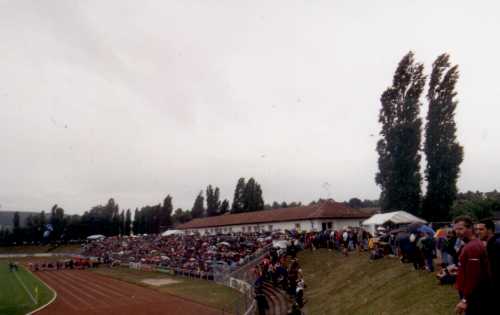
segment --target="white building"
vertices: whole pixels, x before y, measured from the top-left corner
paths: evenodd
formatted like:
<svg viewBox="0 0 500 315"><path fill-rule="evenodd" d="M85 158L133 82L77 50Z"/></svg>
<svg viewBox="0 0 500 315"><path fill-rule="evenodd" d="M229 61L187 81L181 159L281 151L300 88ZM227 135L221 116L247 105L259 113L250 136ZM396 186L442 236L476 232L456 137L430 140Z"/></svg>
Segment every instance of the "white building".
<svg viewBox="0 0 500 315"><path fill-rule="evenodd" d="M287 208L249 212L194 219L184 224L175 227L188 233L197 232L201 234L233 233L240 232L253 232L294 230L301 231L319 231L329 229L342 229L346 227L360 227L363 220L369 217L370 214L333 201L327 201L316 205L291 208Z"/></svg>

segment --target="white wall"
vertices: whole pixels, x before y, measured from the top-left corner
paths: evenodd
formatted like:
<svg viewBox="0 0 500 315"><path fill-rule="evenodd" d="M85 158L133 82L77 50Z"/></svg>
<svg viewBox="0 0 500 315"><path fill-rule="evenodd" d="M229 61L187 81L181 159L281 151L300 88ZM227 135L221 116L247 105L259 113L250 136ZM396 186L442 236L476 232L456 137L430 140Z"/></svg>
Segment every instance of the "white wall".
<svg viewBox="0 0 500 315"><path fill-rule="evenodd" d="M184 230L186 233L195 232L195 231L201 234L210 233L208 234L225 233L249 232L264 231L275 231L294 230L292 229L308 232L314 230L321 231L323 222L327 224L330 222L332 223L332 229L339 230L345 227L360 227L363 220L361 219L334 219L330 220L302 220L282 222L277 222L258 224L234 225L222 227L206 228Z"/></svg>

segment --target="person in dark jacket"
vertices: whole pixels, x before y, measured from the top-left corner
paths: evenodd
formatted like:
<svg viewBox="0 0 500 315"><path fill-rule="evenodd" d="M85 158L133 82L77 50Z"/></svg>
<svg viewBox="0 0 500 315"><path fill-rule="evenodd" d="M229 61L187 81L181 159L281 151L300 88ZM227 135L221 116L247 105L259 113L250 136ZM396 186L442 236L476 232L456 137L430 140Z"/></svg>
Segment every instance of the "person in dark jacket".
<svg viewBox="0 0 500 315"><path fill-rule="evenodd" d="M498 297L494 295L500 293L500 237L497 235L495 235L495 223L491 220L484 220L477 224L477 229L479 236L482 241L486 243L486 249L489 262L491 279L490 282L491 287L490 292L494 293L490 298L491 306L493 306L494 300Z"/></svg>
<svg viewBox="0 0 500 315"><path fill-rule="evenodd" d="M455 310L457 314L477 315L492 314L488 308L490 285L489 263L486 249L480 240L475 237L472 220L466 216L459 216L454 221L454 228L458 237L463 240L465 244L460 252L456 284L461 300L456 306Z"/></svg>
<svg viewBox="0 0 500 315"><path fill-rule="evenodd" d="M263 291L262 287L256 287L255 290L255 297L257 304L258 314L261 315L265 315L268 309L269 309L269 305L265 295Z"/></svg>

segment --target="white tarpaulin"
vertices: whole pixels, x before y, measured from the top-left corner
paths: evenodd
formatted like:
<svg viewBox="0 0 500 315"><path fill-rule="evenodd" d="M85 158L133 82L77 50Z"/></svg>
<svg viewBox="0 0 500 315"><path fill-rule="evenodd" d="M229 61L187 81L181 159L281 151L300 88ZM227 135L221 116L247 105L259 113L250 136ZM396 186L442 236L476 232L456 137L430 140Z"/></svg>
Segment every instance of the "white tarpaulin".
<svg viewBox="0 0 500 315"><path fill-rule="evenodd" d="M407 212L403 211L396 211L394 212L376 214L364 221L363 221L362 225L382 225L386 223L391 222L395 224L404 224L416 222L427 223L426 221Z"/></svg>
<svg viewBox="0 0 500 315"><path fill-rule="evenodd" d="M87 240L98 240L103 239L106 237L103 235L98 234L96 235L92 235L87 237Z"/></svg>
<svg viewBox="0 0 500 315"><path fill-rule="evenodd" d="M168 230L164 232L163 231L162 236L167 236L174 235L183 234L184 232L180 230Z"/></svg>

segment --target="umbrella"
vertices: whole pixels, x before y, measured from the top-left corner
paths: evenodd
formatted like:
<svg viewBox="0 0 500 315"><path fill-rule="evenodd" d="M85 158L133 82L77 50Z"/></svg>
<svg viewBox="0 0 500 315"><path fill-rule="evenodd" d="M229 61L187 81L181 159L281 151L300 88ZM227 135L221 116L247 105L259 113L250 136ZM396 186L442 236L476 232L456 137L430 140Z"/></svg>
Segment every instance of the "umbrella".
<svg viewBox="0 0 500 315"><path fill-rule="evenodd" d="M422 226L418 228L418 231L422 233L426 233L432 235L434 235L436 232L430 227L426 225L422 225Z"/></svg>
<svg viewBox="0 0 500 315"><path fill-rule="evenodd" d="M413 233L417 232L419 228L424 224L420 222L414 222L410 224L407 228L409 233Z"/></svg>
<svg viewBox="0 0 500 315"><path fill-rule="evenodd" d="M434 235L435 238L445 238L447 235L447 231L448 230L442 228L438 229Z"/></svg>
<svg viewBox="0 0 500 315"><path fill-rule="evenodd" d="M222 242L218 243L218 245L230 247L230 244L227 242Z"/></svg>

